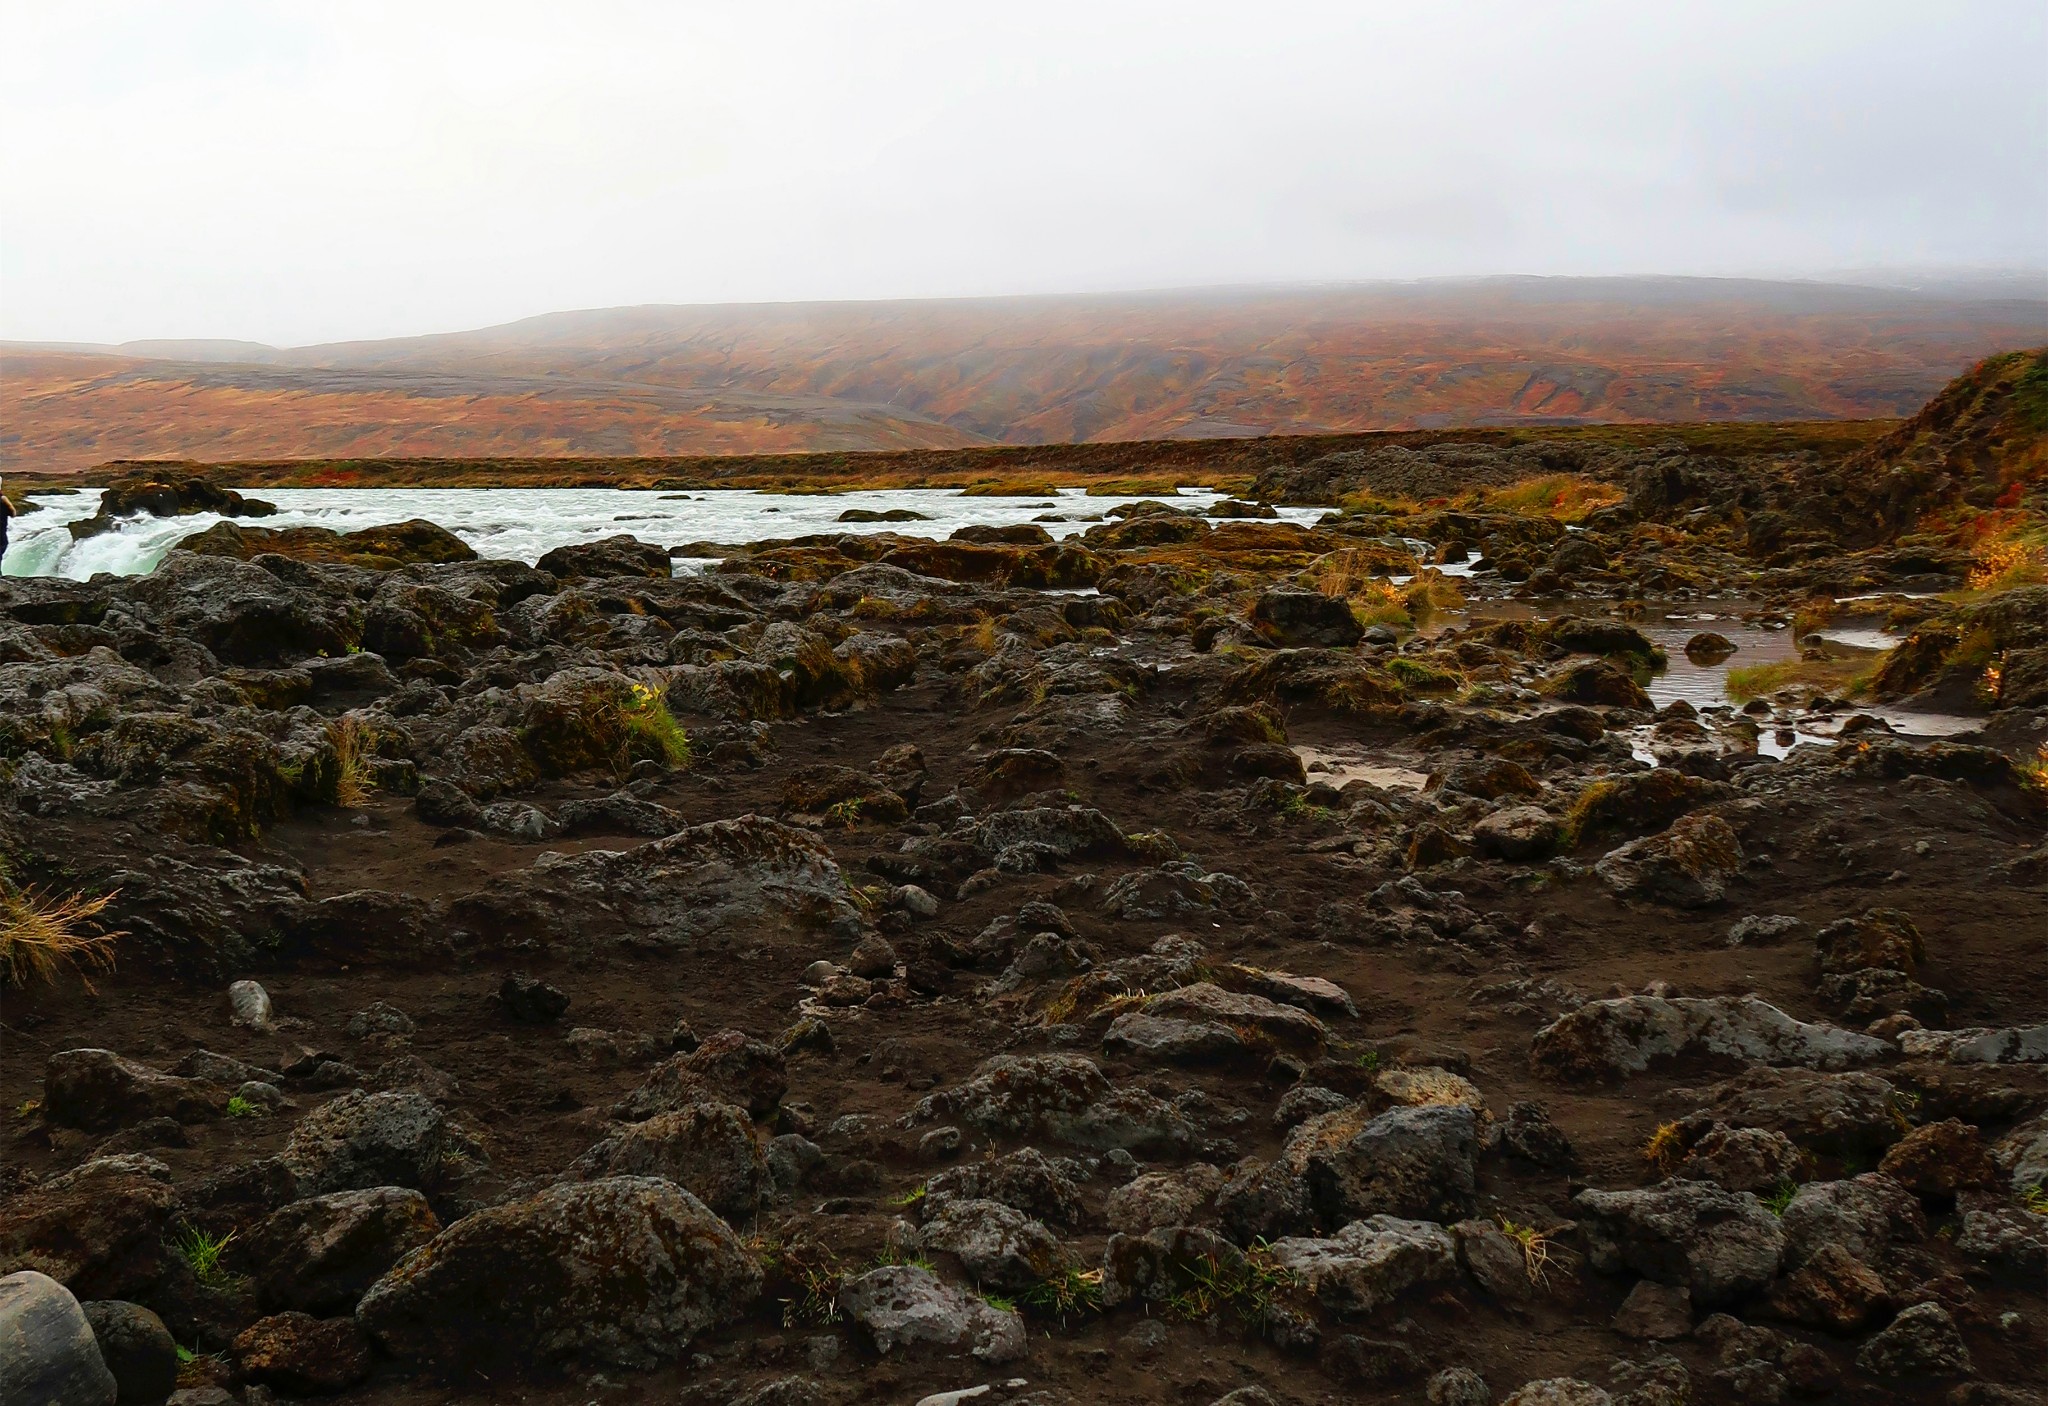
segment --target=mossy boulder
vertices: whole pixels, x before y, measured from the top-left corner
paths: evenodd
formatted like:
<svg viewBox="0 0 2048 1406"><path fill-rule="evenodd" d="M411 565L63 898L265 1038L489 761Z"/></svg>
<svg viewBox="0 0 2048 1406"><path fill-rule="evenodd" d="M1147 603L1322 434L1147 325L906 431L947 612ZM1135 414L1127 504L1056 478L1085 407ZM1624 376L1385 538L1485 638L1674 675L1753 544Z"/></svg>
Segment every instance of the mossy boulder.
<svg viewBox="0 0 2048 1406"><path fill-rule="evenodd" d="M391 1355L445 1368L460 1365L599 1363L644 1369L682 1358L698 1335L744 1314L761 1292L762 1270L730 1227L687 1190L661 1177L624 1176L553 1187L529 1199L484 1210L458 1221L374 1284L357 1309L357 1323Z"/></svg>

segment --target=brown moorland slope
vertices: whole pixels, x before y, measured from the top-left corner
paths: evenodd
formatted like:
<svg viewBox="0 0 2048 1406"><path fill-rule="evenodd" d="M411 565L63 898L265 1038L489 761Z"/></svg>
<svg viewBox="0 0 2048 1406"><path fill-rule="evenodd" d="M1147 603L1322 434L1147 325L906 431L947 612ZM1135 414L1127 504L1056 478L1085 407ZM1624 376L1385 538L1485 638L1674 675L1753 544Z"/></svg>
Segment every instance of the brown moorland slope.
<svg viewBox="0 0 2048 1406"><path fill-rule="evenodd" d="M1905 416L1977 358L2048 333L2048 301L1953 297L1838 285L1697 279L1494 279L1424 283L1063 298L637 308L556 314L469 333L280 350L237 344L159 343L115 349L12 349L0 363L0 465L65 473L117 458L608 457L956 448L981 443L1101 442L1489 425L1846 419Z"/></svg>

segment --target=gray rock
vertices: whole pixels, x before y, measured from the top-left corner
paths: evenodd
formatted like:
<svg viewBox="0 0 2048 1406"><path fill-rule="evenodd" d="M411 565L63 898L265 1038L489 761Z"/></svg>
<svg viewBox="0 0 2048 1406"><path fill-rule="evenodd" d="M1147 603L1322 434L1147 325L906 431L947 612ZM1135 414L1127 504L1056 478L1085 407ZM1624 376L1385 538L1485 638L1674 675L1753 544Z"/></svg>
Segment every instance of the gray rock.
<svg viewBox="0 0 2048 1406"><path fill-rule="evenodd" d="M809 1172L825 1160L826 1154L817 1144L797 1134L780 1135L769 1142L764 1159L771 1182L779 1191L788 1192L798 1187Z"/></svg>
<svg viewBox="0 0 2048 1406"><path fill-rule="evenodd" d="M237 1086L232 1097L264 1114L273 1114L293 1105L278 1085L260 1081L250 1081Z"/></svg>
<svg viewBox="0 0 2048 1406"><path fill-rule="evenodd" d="M255 1286L259 1301L269 1310L298 1310L321 1316L352 1312L365 1292L408 1253L430 1241L442 1228L423 1195L415 1189L388 1186L330 1193L299 1200L274 1212L247 1235L250 1261L258 1267Z"/></svg>
<svg viewBox="0 0 2048 1406"><path fill-rule="evenodd" d="M1002 1311L941 1281L929 1271L915 1266L883 1266L845 1281L837 1299L842 1313L885 1355L900 1349L932 1348L952 1352L964 1351L988 1363L1004 1363L1022 1356L1027 1346L1022 1319L1014 1313Z"/></svg>
<svg viewBox="0 0 2048 1406"><path fill-rule="evenodd" d="M1089 1176L1087 1169L1075 1159L1049 1157L1033 1148L1023 1148L1013 1153L974 1162L938 1174L927 1181L926 1212L931 1214L951 1199L983 1199L1001 1202L1049 1224L1077 1227L1084 1217L1080 1191Z"/></svg>
<svg viewBox="0 0 2048 1406"><path fill-rule="evenodd" d="M1692 1145L1679 1168L1679 1175L1690 1180L1710 1181L1732 1191L1766 1192L1795 1179L1804 1168L1804 1155L1788 1137L1773 1130L1758 1128L1731 1128L1718 1123Z"/></svg>
<svg viewBox="0 0 2048 1406"><path fill-rule="evenodd" d="M373 1035L412 1035L416 1029L416 1023L406 1013L384 1001L378 1000L352 1016L345 1027L345 1033L353 1039L363 1039Z"/></svg>
<svg viewBox="0 0 2048 1406"><path fill-rule="evenodd" d="M1492 1393L1481 1375L1470 1368L1453 1367L1442 1370L1432 1377L1425 1389L1425 1397L1430 1406L1492 1406Z"/></svg>
<svg viewBox="0 0 2048 1406"><path fill-rule="evenodd" d="M1214 1022L1164 1018L1136 1010L1117 1015L1102 1040L1105 1053L1127 1057L1141 1062L1192 1065L1216 1064L1244 1055L1246 1047L1242 1038L1231 1027Z"/></svg>
<svg viewBox="0 0 2048 1406"><path fill-rule="evenodd" d="M1160 1227L1195 1223L1201 1209L1225 1184L1224 1174L1209 1164L1197 1163L1175 1171L1143 1174L1110 1192L1105 1208L1109 1224L1125 1232L1140 1232Z"/></svg>
<svg viewBox="0 0 2048 1406"><path fill-rule="evenodd" d="M1600 1273L1615 1273L1625 1267L1661 1283L1688 1288L1696 1305L1713 1306L1764 1288L1777 1272L1785 1251L1785 1234L1777 1219L1752 1194L1728 1191L1708 1183L1673 1180L1648 1190L1609 1192L1588 1189L1573 1199L1581 1213L1588 1262Z"/></svg>
<svg viewBox="0 0 2048 1406"><path fill-rule="evenodd" d="M1060 1242L1047 1227L1014 1208L992 1200L947 1198L927 1215L921 1237L926 1248L955 1255L975 1282L1000 1290L1020 1293L1052 1275L1066 1262Z"/></svg>
<svg viewBox="0 0 2048 1406"><path fill-rule="evenodd" d="M1459 1269L1456 1241L1440 1224L1378 1214L1352 1223L1328 1238L1285 1237L1271 1244L1272 1260L1295 1276L1297 1282L1333 1312L1356 1315L1372 1313L1391 1303L1414 1285L1457 1280Z"/></svg>
<svg viewBox="0 0 2048 1406"><path fill-rule="evenodd" d="M1684 908L1708 907L1724 901L1728 884L1740 873L1744 855L1733 828L1717 815L1695 814L1681 817L1667 830L1629 842L1612 851L1594 865L1596 874L1618 897Z"/></svg>
<svg viewBox="0 0 2048 1406"><path fill-rule="evenodd" d="M1878 1261L1895 1240L1916 1241L1924 1238L1927 1227L1917 1199L1891 1178L1869 1172L1847 1180L1811 1183L1799 1188L1779 1219L1786 1239L1786 1266L1793 1269L1803 1266L1822 1248L1834 1244L1865 1263Z"/></svg>
<svg viewBox="0 0 2048 1406"><path fill-rule="evenodd" d="M392 1355L443 1366L512 1360L532 1363L591 1362L643 1368L681 1357L697 1335L744 1314L761 1290L761 1269L732 1230L686 1190L658 1178L624 1177L552 1187L529 1199L484 1210L455 1223L375 1284L357 1308L357 1322Z"/></svg>
<svg viewBox="0 0 2048 1406"><path fill-rule="evenodd" d="M595 1145L572 1165L569 1175L588 1181L615 1176L657 1176L680 1184L721 1216L734 1221L754 1214L767 1190L769 1171L766 1158L745 1111L726 1103L698 1102L624 1128Z"/></svg>
<svg viewBox="0 0 2048 1406"><path fill-rule="evenodd" d="M0 1278L0 1401L39 1406L114 1406L118 1389L115 1377L102 1359L91 1325L73 1295L58 1282L36 1271L22 1271Z"/></svg>
<svg viewBox="0 0 2048 1406"><path fill-rule="evenodd" d="M960 1119L989 1133L1020 1137L1041 1136L1099 1152L1119 1148L1135 1153L1171 1155L1184 1151L1196 1134L1186 1117L1169 1104L1144 1090L1114 1086L1093 1062L1079 1055L996 1056L984 1063L974 1078L952 1090L928 1096L912 1110L908 1123Z"/></svg>
<svg viewBox="0 0 2048 1406"><path fill-rule="evenodd" d="M1348 601L1314 591L1280 587L1265 590L1254 603L1249 617L1262 636L1283 647L1318 647L1347 648L1360 640L1365 630L1352 613Z"/></svg>
<svg viewBox="0 0 2048 1406"><path fill-rule="evenodd" d="M1643 1279L1630 1291L1615 1315L1611 1326L1622 1336L1638 1340L1668 1340L1686 1337L1692 1332L1693 1320L1690 1289Z"/></svg>
<svg viewBox="0 0 2048 1406"><path fill-rule="evenodd" d="M1254 1047L1287 1052L1307 1059L1321 1056L1329 1033L1321 1020L1295 1004L1278 1002L1265 996L1226 990L1209 981L1200 981L1155 995L1145 1003L1145 1014L1162 1018L1211 1023L1250 1034L1238 1037Z"/></svg>
<svg viewBox="0 0 2048 1406"><path fill-rule="evenodd" d="M283 1077L279 1072L245 1063L228 1056L202 1049L193 1051L177 1062L169 1072L177 1076L199 1079L230 1088L249 1082L281 1083Z"/></svg>
<svg viewBox="0 0 2048 1406"><path fill-rule="evenodd" d="M1538 1071L1563 1079L1613 1079L1641 1072L1657 1061L1707 1057L1770 1065L1792 1065L1833 1070L1885 1057L1893 1048L1886 1042L1837 1027L1799 1022L1758 997L1683 998L1640 995L1590 1002L1536 1032L1530 1056Z"/></svg>
<svg viewBox="0 0 2048 1406"><path fill-rule="evenodd" d="M1727 935L1728 946L1762 946L1775 944L1798 934L1806 924L1794 915L1748 915L1731 925Z"/></svg>
<svg viewBox="0 0 2048 1406"><path fill-rule="evenodd" d="M572 855L544 854L531 867L454 901L450 916L473 930L521 930L543 940L583 947L629 944L637 948L684 952L745 942L812 942L822 933L852 943L862 934L862 921L828 847L813 834L756 814L689 827L675 834L625 849L595 849Z"/></svg>
<svg viewBox="0 0 2048 1406"><path fill-rule="evenodd" d="M1513 1302L1529 1300L1545 1287L1545 1266L1541 1259L1532 1259L1531 1251L1493 1220L1461 1220L1450 1229L1457 1244L1459 1262L1476 1284L1498 1299Z"/></svg>
<svg viewBox="0 0 2048 1406"><path fill-rule="evenodd" d="M47 1126L102 1131L162 1116L184 1124L207 1121L224 1115L227 1091L207 1081L164 1074L104 1049L75 1049L52 1054L46 1062L42 1116Z"/></svg>
<svg viewBox="0 0 2048 1406"><path fill-rule="evenodd" d="M343 1094L303 1118L294 1130L281 1159L297 1179L302 1195L390 1186L430 1189L440 1180L446 1140L443 1114L429 1099L412 1092L365 1093L359 1090Z"/></svg>
<svg viewBox="0 0 2048 1406"><path fill-rule="evenodd" d="M227 987L233 1023L260 1031L270 1029L273 1012L272 1001L265 988L255 981L246 979L233 982Z"/></svg>
<svg viewBox="0 0 2048 1406"><path fill-rule="evenodd" d="M1909 1057L1942 1059L1957 1064L1995 1064L2040 1063L2048 1060L2048 1023L2031 1027L1975 1028L1960 1030L1911 1030L1899 1036L1899 1049Z"/></svg>
<svg viewBox="0 0 2048 1406"><path fill-rule="evenodd" d="M974 843L995 856L997 867L1004 867L1005 855L1042 855L1056 859L1083 857L1110 858L1120 856L1127 846L1122 832L1109 817L1097 809L1076 805L1061 807L1029 807L995 812L974 824L968 834Z"/></svg>
<svg viewBox="0 0 2048 1406"><path fill-rule="evenodd" d="M2040 1112L2014 1128L1996 1147L1995 1156L1998 1163L2012 1174L2014 1189L2020 1192L2032 1187L2048 1186L2048 1112Z"/></svg>
<svg viewBox="0 0 2048 1406"><path fill-rule="evenodd" d="M1906 1109L1893 1084L1871 1073L1831 1073L1799 1069L1754 1068L1705 1090L1706 1104L1695 1116L1737 1128L1754 1127L1778 1131L1805 1149L1841 1156L1866 1156L1883 1151L1899 1139Z"/></svg>
<svg viewBox="0 0 2048 1406"><path fill-rule="evenodd" d="M176 1341L157 1314L140 1305L120 1300L99 1300L81 1305L91 1327L102 1359L115 1379L121 1404L160 1402L175 1390L180 1363Z"/></svg>
<svg viewBox="0 0 2048 1406"><path fill-rule="evenodd" d="M1504 1399L1500 1406L1612 1406L1613 1399L1609 1391L1577 1378L1551 1378L1528 1382Z"/></svg>
<svg viewBox="0 0 2048 1406"><path fill-rule="evenodd" d="M1201 1277L1242 1267L1245 1257L1238 1247L1209 1229L1193 1226L1171 1226L1142 1233L1112 1233L1105 1247L1102 1271L1102 1303L1107 1309L1129 1301L1161 1302L1196 1284Z"/></svg>
<svg viewBox="0 0 2048 1406"><path fill-rule="evenodd" d="M1966 1190L1957 1197L1957 1208L1961 1217L1961 1229L1955 1240L1956 1250L1965 1255L2004 1269L2036 1285L2048 1283L2048 1217L2025 1209L2000 1194Z"/></svg>
<svg viewBox="0 0 2048 1406"><path fill-rule="evenodd" d="M1316 1085L1298 1084L1281 1097L1275 1105L1271 1121L1276 1129L1286 1131L1314 1117L1348 1108L1354 1100L1335 1090Z"/></svg>
<svg viewBox="0 0 2048 1406"><path fill-rule="evenodd" d="M1513 862L1533 861L1547 857L1556 847L1560 834L1560 824L1556 818L1539 806L1517 805L1489 814L1474 826L1472 834L1474 845L1484 855Z"/></svg>
<svg viewBox="0 0 2048 1406"><path fill-rule="evenodd" d="M1475 1187L1478 1123L1476 1112L1462 1104L1397 1108L1372 1116L1363 1105L1313 1118L1292 1131L1270 1172L1300 1180L1306 1204L1317 1224L1336 1227L1370 1215L1449 1219L1466 1211Z"/></svg>
<svg viewBox="0 0 2048 1406"><path fill-rule="evenodd" d="M75 1293L94 1298L141 1299L157 1288L178 1262L166 1239L182 1210L167 1165L146 1155L129 1154L96 1159L11 1195L0 1218L0 1267L30 1269L50 1275Z"/></svg>
<svg viewBox="0 0 2048 1406"><path fill-rule="evenodd" d="M1865 1343L1857 1355L1857 1365L1875 1376L1895 1378L1966 1375L1974 1370L1973 1360L1949 1311L1938 1303L1926 1302L1903 1309L1889 1326Z"/></svg>

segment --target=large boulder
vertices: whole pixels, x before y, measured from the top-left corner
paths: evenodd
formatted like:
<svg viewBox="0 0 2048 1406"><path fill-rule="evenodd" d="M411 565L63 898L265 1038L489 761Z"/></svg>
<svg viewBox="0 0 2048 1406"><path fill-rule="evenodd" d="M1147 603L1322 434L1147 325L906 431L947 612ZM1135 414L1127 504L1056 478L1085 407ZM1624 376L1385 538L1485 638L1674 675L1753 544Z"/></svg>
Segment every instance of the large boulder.
<svg viewBox="0 0 2048 1406"><path fill-rule="evenodd" d="M1779 1132L1808 1151L1833 1155L1867 1157L1881 1152L1899 1139L1905 1122L1906 1102L1890 1082L1872 1073L1757 1067L1704 1089L1702 1107L1691 1118L1735 1128L1759 1128Z"/></svg>
<svg viewBox="0 0 2048 1406"><path fill-rule="evenodd" d="M621 1177L553 1187L531 1198L479 1212L455 1223L375 1284L357 1308L357 1320L373 1339L396 1356L446 1365L514 1360L536 1363L592 1361L643 1368L681 1357L698 1334L742 1315L760 1292L763 1272L732 1230L689 1192L660 1178Z"/></svg>
<svg viewBox="0 0 2048 1406"><path fill-rule="evenodd" d="M1560 822L1546 810L1534 805L1516 805L1491 813L1473 827L1473 844L1484 855L1512 862L1543 860L1555 849L1561 834Z"/></svg>
<svg viewBox="0 0 2048 1406"><path fill-rule="evenodd" d="M422 519L346 532L310 526L271 529L224 521L177 542L171 550L249 560L259 555L278 555L296 560L354 566L372 570L392 570L405 565L476 560L477 552L445 529Z"/></svg>
<svg viewBox="0 0 2048 1406"><path fill-rule="evenodd" d="M769 1175L765 1152L746 1113L732 1104L704 1100L620 1129L591 1148L571 1168L571 1175L586 1181L619 1176L658 1176L685 1187L718 1214L733 1221L752 1216L768 1188Z"/></svg>
<svg viewBox="0 0 2048 1406"><path fill-rule="evenodd" d="M536 563L537 569L565 581L625 577L668 578L674 575L666 547L643 542L629 535L623 534L590 542L568 544L543 554Z"/></svg>
<svg viewBox="0 0 2048 1406"><path fill-rule="evenodd" d="M1785 1250L1785 1235L1776 1217L1754 1196L1701 1182L1671 1181L1655 1188L1637 1191L1582 1191L1573 1201L1580 1212L1589 1264L1597 1271L1611 1274L1626 1269L1661 1283L1688 1288L1696 1305L1714 1306L1766 1287L1777 1273Z"/></svg>
<svg viewBox="0 0 2048 1406"><path fill-rule="evenodd" d="M451 920L478 933L529 933L537 938L581 945L617 943L668 951L733 950L786 940L812 942L822 933L857 941L863 924L829 848L812 833L756 814L694 826L632 849L544 855L529 869L455 901Z"/></svg>
<svg viewBox="0 0 2048 1406"><path fill-rule="evenodd" d="M1917 1127L1888 1149L1878 1169L1918 1195L1940 1199L1953 1198L1960 1190L1992 1188L2000 1179L1999 1170L1975 1127L1954 1118Z"/></svg>
<svg viewBox="0 0 2048 1406"><path fill-rule="evenodd" d="M1376 1214L1345 1226L1329 1238L1286 1237L1271 1244L1272 1261L1290 1273L1300 1286L1333 1311L1345 1314L1370 1314L1390 1304L1408 1289L1419 1284L1454 1281L1460 1276L1455 1241L1441 1224Z"/></svg>
<svg viewBox="0 0 2048 1406"><path fill-rule="evenodd" d="M1893 1242L1923 1240L1927 1226L1918 1200L1888 1177L1878 1173L1867 1173L1845 1180L1808 1183L1798 1188L1779 1218L1786 1242L1785 1264L1796 1270L1831 1246L1865 1262L1878 1262Z"/></svg>
<svg viewBox="0 0 2048 1406"><path fill-rule="evenodd" d="M705 1102L735 1105L756 1119L771 1115L787 1090L786 1063L781 1051L738 1030L722 1030L703 1040L694 1050L672 1057L652 1071L643 1083L614 1106L613 1115L623 1121L638 1122Z"/></svg>
<svg viewBox="0 0 2048 1406"><path fill-rule="evenodd" d="M225 1115L228 1091L204 1080L167 1075L103 1049L75 1049L52 1054L46 1063L42 1115L47 1126L102 1131L153 1118L170 1118L187 1124L206 1121Z"/></svg>
<svg viewBox="0 0 2048 1406"><path fill-rule="evenodd" d="M935 1214L950 1199L998 1201L1041 1221L1073 1227L1081 1225L1084 1214L1081 1191L1090 1174L1087 1167L1075 1159L1049 1157L1034 1148L1027 1147L1006 1155L972 1162L940 1173L927 1182L924 1203L927 1215Z"/></svg>
<svg viewBox="0 0 2048 1406"><path fill-rule="evenodd" d="M415 1092L368 1093L358 1090L343 1094L304 1117L293 1132L281 1158L305 1195L377 1187L409 1187L420 1190L432 1189L440 1180L445 1143L445 1116L431 1100Z"/></svg>
<svg viewBox="0 0 2048 1406"><path fill-rule="evenodd" d="M326 1314L351 1312L367 1289L407 1254L432 1239L442 1228L420 1191L391 1185L312 1196L278 1209L247 1235L248 1258L258 1269L255 1286L259 1301L268 1307Z"/></svg>
<svg viewBox="0 0 2048 1406"><path fill-rule="evenodd" d="M161 1401L175 1389L180 1366L179 1347L169 1330L156 1313L138 1304L116 1300L100 1300L81 1305L90 1324L103 1361L116 1380L120 1403L153 1403Z"/></svg>
<svg viewBox="0 0 2048 1406"><path fill-rule="evenodd" d="M1231 1029L1256 1046L1310 1058L1321 1056L1328 1034L1321 1020L1302 1009L1258 995L1225 990L1211 982L1205 981L1157 994L1145 1004L1145 1013L1155 1017L1220 1024Z"/></svg>
<svg viewBox="0 0 2048 1406"><path fill-rule="evenodd" d="M74 539L83 540L115 528L116 520L138 516L170 517L214 513L223 517L266 516L276 513L275 504L248 498L181 465L136 468L113 479L105 486L95 515L69 524L69 531Z"/></svg>
<svg viewBox="0 0 2048 1406"><path fill-rule="evenodd" d="M1847 918L1828 924L1816 933L1815 946L1823 973L1851 973L1868 968L1890 969L1913 977L1925 959L1924 939L1910 916L1895 909L1873 908L1858 917Z"/></svg>
<svg viewBox="0 0 2048 1406"><path fill-rule="evenodd" d="M1172 1154L1184 1151L1194 1138L1194 1128L1178 1109L1142 1089L1114 1086L1097 1065L1082 1056L1056 1055L996 1056L985 1062L975 1077L953 1089L928 1096L914 1108L908 1120L911 1124L958 1118L992 1134L1014 1137L1045 1137L1097 1152L1120 1148L1138 1155Z"/></svg>
<svg viewBox="0 0 2048 1406"><path fill-rule="evenodd" d="M1313 591L1277 588L1264 591L1252 605L1250 617L1253 626L1266 638L1283 647L1322 647L1343 648L1356 644L1365 632L1346 600Z"/></svg>
<svg viewBox="0 0 2048 1406"><path fill-rule="evenodd" d="M1576 1080L1614 1079L1640 1073L1658 1062L1703 1059L1836 1070L1887 1056L1893 1048L1884 1041L1833 1026L1798 1021L1756 996L1697 998L1636 996L1589 1002L1535 1033L1530 1056L1536 1070L1556 1078Z"/></svg>
<svg viewBox="0 0 2048 1406"><path fill-rule="evenodd" d="M1868 1341L1858 1353L1856 1364L1874 1376L1891 1378L1921 1378L1965 1375L1975 1370L1972 1357L1950 1312L1938 1303L1924 1302L1901 1311L1887 1327Z"/></svg>
<svg viewBox="0 0 2048 1406"><path fill-rule="evenodd" d="M369 1375L373 1363L369 1347L356 1323L350 1318L317 1319L305 1313L289 1312L261 1319L244 1329L232 1343L232 1353L243 1378L297 1396L331 1394L345 1389Z"/></svg>
<svg viewBox="0 0 2048 1406"><path fill-rule="evenodd" d="M1683 908L1710 907L1725 900L1728 885L1740 872L1745 857L1733 827L1717 815L1705 814L1681 817L1666 831L1634 840L1610 852L1594 865L1599 878L1619 897Z"/></svg>
<svg viewBox="0 0 2048 1406"><path fill-rule="evenodd" d="M950 1353L964 1352L993 1365L1021 1358L1028 1344L1021 1318L949 1285L928 1270L915 1266L884 1266L846 1280L840 1291L837 1305L848 1320L884 1355L900 1349L930 1348Z"/></svg>
<svg viewBox="0 0 2048 1406"><path fill-rule="evenodd" d="M166 1240L182 1209L166 1165L143 1155L99 1158L12 1196L0 1221L0 1272L32 1270L48 1275L88 1299L135 1299L155 1288L174 1267L175 1257Z"/></svg>
<svg viewBox="0 0 2048 1406"><path fill-rule="evenodd" d="M1042 1282L1063 1266L1065 1257L1059 1240L1047 1227L1014 1208L997 1201L949 1198L927 1215L921 1234L925 1248L955 1255L975 1282L1000 1290L1020 1292Z"/></svg>
<svg viewBox="0 0 2048 1406"><path fill-rule="evenodd" d="M103 1361L91 1325L74 1296L55 1280L34 1271L23 1271L0 1277L0 1401L23 1406L114 1406L117 1396L117 1380Z"/></svg>
<svg viewBox="0 0 2048 1406"><path fill-rule="evenodd" d="M1242 1166L1217 1201L1225 1225L1240 1242L1315 1229L1331 1230L1374 1215L1449 1220L1467 1212L1475 1189L1480 1114L1464 1104L1399 1107L1374 1115L1366 1104L1356 1104L1308 1119L1290 1132L1279 1157L1266 1166Z"/></svg>

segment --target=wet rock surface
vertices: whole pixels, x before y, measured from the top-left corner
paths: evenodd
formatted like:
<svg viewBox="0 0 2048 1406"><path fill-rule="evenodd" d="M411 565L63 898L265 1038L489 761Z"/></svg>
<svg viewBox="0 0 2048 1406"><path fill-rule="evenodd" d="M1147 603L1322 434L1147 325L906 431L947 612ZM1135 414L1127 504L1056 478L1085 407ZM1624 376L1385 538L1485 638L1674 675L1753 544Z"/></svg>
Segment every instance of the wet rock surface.
<svg viewBox="0 0 2048 1406"><path fill-rule="evenodd" d="M162 1356L145 1318L217 1366L187 1391L414 1403L513 1396L557 1406L625 1391L694 1405L917 1399L988 1385L990 1401L1540 1401L2011 1400L2046 1388L2048 1009L2025 935L2048 930L2029 617L1913 602L1926 636L1893 671L1898 689L1939 694L1985 648L2005 651L2008 698L1974 690L1975 732L1931 744L1868 722L1819 684L1738 707L1671 703L1660 673L1730 657L1685 615L1724 591L1742 665L1764 620L1955 567L1872 504L1853 529L1796 465L1739 468L1678 446L1614 468L1607 504L1576 524L1480 506L1335 513L1317 527L1156 507L1096 523L1084 539L825 537L732 550L705 575L670 576L665 546L614 539L525 564L467 559L410 524L375 541L283 540L235 523L141 579L6 582L0 617L0 897L103 896L116 967L6 989L0 1273L40 1273L74 1300L115 1377ZM1827 718L1826 745L1759 746Z"/></svg>

